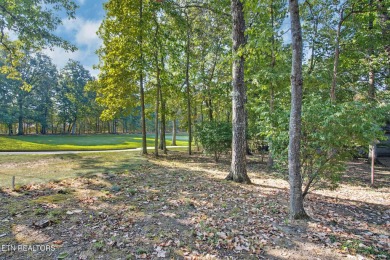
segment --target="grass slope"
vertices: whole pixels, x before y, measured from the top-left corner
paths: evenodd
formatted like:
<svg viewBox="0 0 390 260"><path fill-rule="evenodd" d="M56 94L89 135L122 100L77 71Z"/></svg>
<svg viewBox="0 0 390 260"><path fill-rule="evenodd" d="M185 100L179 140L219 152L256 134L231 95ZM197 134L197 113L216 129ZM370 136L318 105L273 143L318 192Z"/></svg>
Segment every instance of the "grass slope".
<svg viewBox="0 0 390 260"><path fill-rule="evenodd" d="M19 136L14 136L10 137L6 136L0 136L0 151L67 151L90 150L103 150L124 149L141 148L142 135L113 135L103 134L101 135L83 135L79 136L63 135L49 135L45 136L41 135ZM184 135L180 135L177 139L177 145L182 146L188 145L188 137ZM154 146L154 139L152 135L149 135L147 139L147 146ZM170 135L167 135L167 140L170 140ZM166 142L169 146L170 141Z"/></svg>

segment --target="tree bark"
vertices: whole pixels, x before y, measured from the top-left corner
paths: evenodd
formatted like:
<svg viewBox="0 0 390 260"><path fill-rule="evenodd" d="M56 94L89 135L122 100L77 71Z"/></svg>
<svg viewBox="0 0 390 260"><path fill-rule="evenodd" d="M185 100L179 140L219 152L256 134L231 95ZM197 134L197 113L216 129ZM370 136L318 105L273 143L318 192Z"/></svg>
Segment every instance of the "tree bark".
<svg viewBox="0 0 390 260"><path fill-rule="evenodd" d="M141 108L141 117L142 137L142 154L147 154L147 148L146 133L146 129L145 108L145 100L144 95L143 76L143 44L142 29L140 31L139 39L140 45L140 69L140 83L139 81L140 86L140 90ZM140 0L139 19L140 27L141 29L142 28L142 20L143 8L142 0Z"/></svg>
<svg viewBox="0 0 390 260"><path fill-rule="evenodd" d="M8 130L8 135L11 136L13 135L12 126L13 125L9 123L7 124Z"/></svg>
<svg viewBox="0 0 390 260"><path fill-rule="evenodd" d="M166 130L166 109L165 105L166 103L163 97L162 89L160 87L160 92L161 110L161 120L160 143L160 149L163 150L164 154L168 153L167 152L166 145L166 140L165 136Z"/></svg>
<svg viewBox="0 0 390 260"><path fill-rule="evenodd" d="M164 151L162 152L165 154L167 154L166 141L166 102L163 97L163 93L161 85L161 80L160 82L160 92L161 110L161 123L160 142L160 149ZM161 58L161 64L163 68L164 66L164 61L162 56Z"/></svg>
<svg viewBox="0 0 390 260"><path fill-rule="evenodd" d="M158 53L156 52L155 56L156 64L157 73L156 71L157 84L156 97L155 117L155 155L156 157L159 155L158 152L158 143L159 131L158 127L159 115L159 109L160 91L160 69L158 63Z"/></svg>
<svg viewBox="0 0 390 260"><path fill-rule="evenodd" d="M251 182L247 174L246 165L246 119L245 114L246 92L244 80L244 65L245 59L243 55L238 53L246 44L245 31L245 23L243 9L243 5L241 0L231 0L231 12L233 24L232 23L233 63L232 72L233 76L232 89L233 87L232 96L232 111L233 115L232 122L233 127L232 146L232 159L230 172L226 178L228 180L232 180L236 182L251 184Z"/></svg>
<svg viewBox="0 0 390 260"><path fill-rule="evenodd" d="M19 94L18 99L19 114L18 119L18 135L24 135L23 122L23 99L21 95L22 94Z"/></svg>
<svg viewBox="0 0 390 260"><path fill-rule="evenodd" d="M192 149L191 145L192 139L192 133L191 112L191 97L190 93L189 74L190 54L190 27L188 15L186 12L187 29L186 56L186 79L185 79L187 90L186 88L187 94L187 113L188 129L189 141L188 152L190 156L192 153Z"/></svg>
<svg viewBox="0 0 390 260"><path fill-rule="evenodd" d="M176 119L175 117L174 120L172 122L173 126L172 127L172 141L171 145L174 146L178 145L176 143L177 124Z"/></svg>
<svg viewBox="0 0 390 260"><path fill-rule="evenodd" d="M308 218L303 206L302 183L301 173L300 158L301 121L303 77L302 76L302 53L303 49L302 42L302 32L299 15L299 9L298 0L289 0L289 8L291 23L292 45L292 61L291 84L291 106L289 130L288 168L289 172L290 198L290 218L295 219Z"/></svg>
<svg viewBox="0 0 390 260"><path fill-rule="evenodd" d="M272 150L273 150L272 141L272 132L271 135L271 139L268 145L268 155L267 166L268 170L272 170L274 166L274 160ZM274 111L274 90L273 85L271 82L270 91L270 114L272 118ZM271 128L273 132L274 126L273 120L272 119L271 122Z"/></svg>
<svg viewBox="0 0 390 260"><path fill-rule="evenodd" d="M75 119L72 125L71 130L71 134L74 135L75 135L77 128L77 119Z"/></svg>
<svg viewBox="0 0 390 260"><path fill-rule="evenodd" d="M272 72L274 71L274 68L276 64L275 37L275 30L274 13L274 9L273 0L271 3L271 19L272 31L271 44L272 42L271 49L271 64L270 64ZM272 132L271 133L270 140L268 145L269 149L268 150L268 155L267 166L268 170L272 170L274 166L274 161L272 151L273 146L272 145ZM270 115L272 118L274 111L274 87L272 82L271 80L270 87ZM273 132L274 126L273 120L272 119L271 122L271 128Z"/></svg>
<svg viewBox="0 0 390 260"><path fill-rule="evenodd" d="M372 101L375 97L375 72L373 66L372 56L374 53L374 51L372 47L370 46L368 51L369 57L369 89L368 93L371 100L372 98ZM370 15L368 27L370 34L371 36L372 34L374 18ZM371 7L373 4L373 0L370 0L369 3Z"/></svg>
<svg viewBox="0 0 390 260"><path fill-rule="evenodd" d="M44 118L41 124L41 134L43 135L47 134L47 130L48 122L47 118L48 114L48 110L46 106L44 114Z"/></svg>

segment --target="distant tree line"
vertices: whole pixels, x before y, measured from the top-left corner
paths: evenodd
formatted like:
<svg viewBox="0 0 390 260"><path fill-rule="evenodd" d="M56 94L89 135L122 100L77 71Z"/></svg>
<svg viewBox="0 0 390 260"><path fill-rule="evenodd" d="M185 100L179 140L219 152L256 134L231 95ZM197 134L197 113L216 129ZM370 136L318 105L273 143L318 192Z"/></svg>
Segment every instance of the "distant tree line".
<svg viewBox="0 0 390 260"><path fill-rule="evenodd" d="M80 134L103 133L137 133L141 131L140 124L139 107L133 107L129 114L120 113L114 118L106 121L100 118L103 107L96 102L96 93L87 85L94 80L89 71L82 66L78 61L70 60L62 69L58 70L49 57L39 52L35 53L29 53L25 52L22 59L20 59L12 72L8 71L0 74L0 133L11 135L38 134ZM147 120L147 127L149 131L154 131L154 116L152 112ZM7 70L5 57L1 64L3 70Z"/></svg>

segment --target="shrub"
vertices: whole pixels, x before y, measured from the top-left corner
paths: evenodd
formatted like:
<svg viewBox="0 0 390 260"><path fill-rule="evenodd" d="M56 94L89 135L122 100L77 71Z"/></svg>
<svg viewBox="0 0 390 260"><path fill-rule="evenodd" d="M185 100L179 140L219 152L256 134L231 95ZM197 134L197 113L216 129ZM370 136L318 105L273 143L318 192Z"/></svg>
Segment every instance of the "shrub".
<svg viewBox="0 0 390 260"><path fill-rule="evenodd" d="M224 122L218 122L212 121L210 122L206 122L201 125L198 125L196 129L196 136L207 154L213 154L216 162L219 160L221 154L231 149L232 137L232 128L230 123Z"/></svg>
<svg viewBox="0 0 390 260"><path fill-rule="evenodd" d="M383 138L384 134L381 126L385 121L388 114L388 107L377 107L357 101L332 104L328 101L324 101L319 97L313 95L306 98L304 104L302 112L301 155L301 172L304 186L303 191L304 197L312 187L325 187L336 188L346 168L346 162L351 159L359 146L367 147L375 140ZM283 172L287 172L288 160L287 161L288 149L288 111L278 111L279 115L283 122L279 126L276 134L272 135L274 150L274 154L277 160L278 168L283 170Z"/></svg>

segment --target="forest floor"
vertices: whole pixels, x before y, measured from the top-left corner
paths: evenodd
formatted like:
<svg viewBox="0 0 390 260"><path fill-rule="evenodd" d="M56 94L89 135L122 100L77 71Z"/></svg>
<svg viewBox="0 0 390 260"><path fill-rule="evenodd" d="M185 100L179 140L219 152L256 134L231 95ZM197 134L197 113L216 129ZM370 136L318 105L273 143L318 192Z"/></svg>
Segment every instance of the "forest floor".
<svg viewBox="0 0 390 260"><path fill-rule="evenodd" d="M229 170L229 161L226 157L216 164L212 159L200 154L190 156L178 151L157 158L150 155L127 169L120 166L116 171L82 174L78 176L47 183L21 186L15 192L5 187L0 194L0 259L390 259L390 159L382 159L383 165L377 167L375 187L369 187L369 166L362 159L351 162L339 188L335 190L320 190L307 195L305 207L311 217L310 221L289 221L288 216L288 184L282 175L266 172L266 166L258 156L250 156L247 168L253 185L243 185L223 180ZM93 157L82 162L93 165Z"/></svg>

